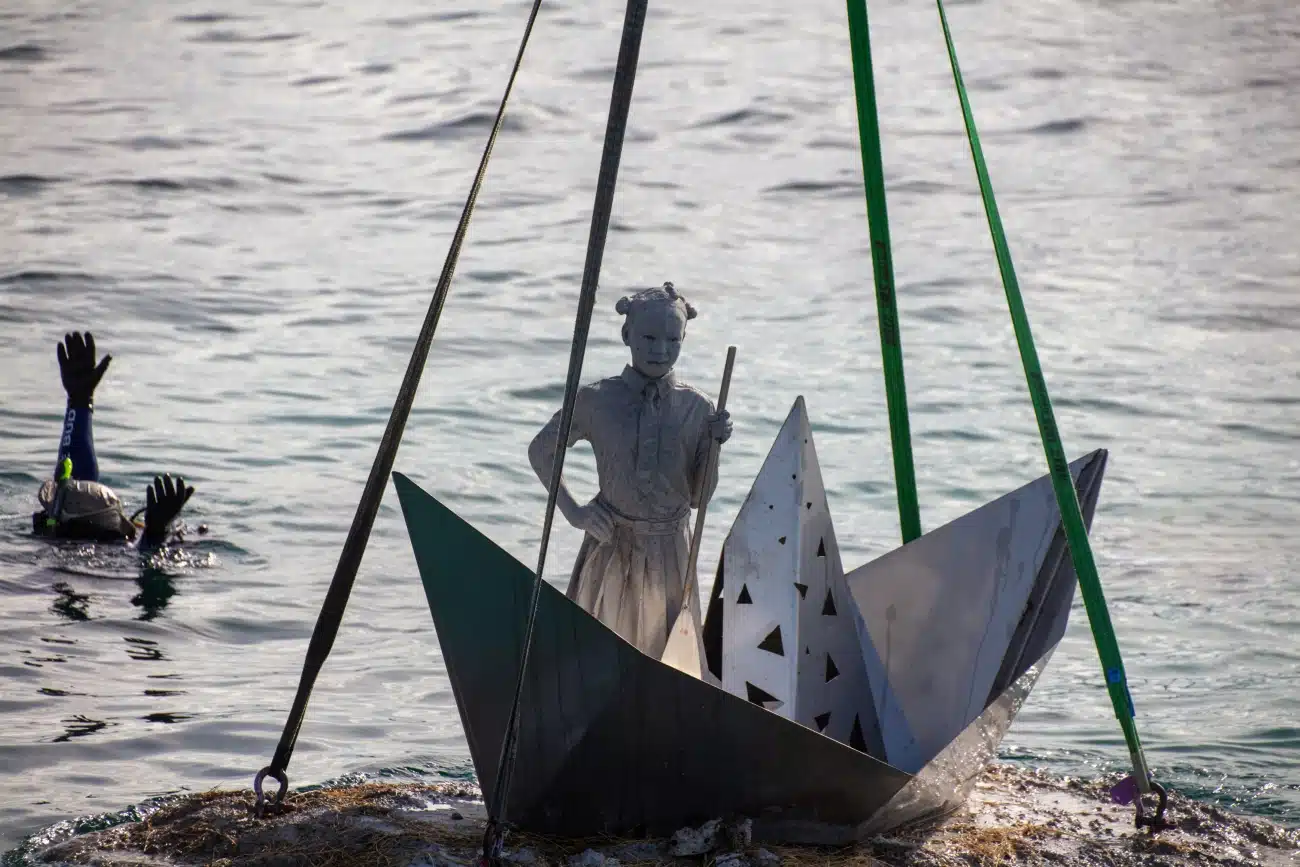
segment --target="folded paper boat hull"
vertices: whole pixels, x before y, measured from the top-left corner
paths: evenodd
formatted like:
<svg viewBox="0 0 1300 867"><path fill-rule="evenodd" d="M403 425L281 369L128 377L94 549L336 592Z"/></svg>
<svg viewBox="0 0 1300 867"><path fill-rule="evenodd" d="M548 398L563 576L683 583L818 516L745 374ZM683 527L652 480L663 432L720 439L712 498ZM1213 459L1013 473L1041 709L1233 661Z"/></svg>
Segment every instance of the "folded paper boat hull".
<svg viewBox="0 0 1300 867"><path fill-rule="evenodd" d="M522 702L520 740L507 811L509 822L528 831L569 836L663 834L716 817L740 814L754 818L756 837L777 842L840 843L958 804L1004 734L1059 635L1071 602L1074 577L1068 556L1044 566L1033 585L1041 610L1021 624L1008 649L1030 664L1008 663L993 680L996 694L936 757L913 774L641 653L547 583L543 585ZM491 799L516 678L534 576L531 571L406 477L395 472L394 480L477 775L487 798ZM1106 454L1100 450L1075 464L1080 503L1090 521L1099 491Z"/></svg>

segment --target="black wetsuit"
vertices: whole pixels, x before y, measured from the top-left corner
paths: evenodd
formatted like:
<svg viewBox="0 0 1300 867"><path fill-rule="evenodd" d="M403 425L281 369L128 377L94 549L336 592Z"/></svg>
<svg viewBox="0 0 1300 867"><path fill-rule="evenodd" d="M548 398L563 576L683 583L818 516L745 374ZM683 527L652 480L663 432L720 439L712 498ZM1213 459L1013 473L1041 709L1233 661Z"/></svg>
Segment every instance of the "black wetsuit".
<svg viewBox="0 0 1300 867"><path fill-rule="evenodd" d="M33 514L33 531L41 535L89 541L133 541L138 537L138 528L125 514L111 489L99 483L99 471L93 441L93 407L88 404L80 407L69 405L65 414L58 455L53 476L53 487L48 483L41 488L42 510ZM87 515L86 499L95 499L99 507Z"/></svg>
<svg viewBox="0 0 1300 867"><path fill-rule="evenodd" d="M67 335L58 352L61 373L68 400L53 479L43 484L39 494L42 510L33 514L33 530L39 535L88 541L111 542L139 542L141 548L157 546L167 541L171 524L194 491L179 478L174 483L170 475L156 477L146 491L146 506L135 514L144 514L143 522L138 523L127 517L116 494L99 480L99 471L93 437L93 391L109 365L112 356L107 356L96 366L93 336L87 332L84 337L78 333Z"/></svg>

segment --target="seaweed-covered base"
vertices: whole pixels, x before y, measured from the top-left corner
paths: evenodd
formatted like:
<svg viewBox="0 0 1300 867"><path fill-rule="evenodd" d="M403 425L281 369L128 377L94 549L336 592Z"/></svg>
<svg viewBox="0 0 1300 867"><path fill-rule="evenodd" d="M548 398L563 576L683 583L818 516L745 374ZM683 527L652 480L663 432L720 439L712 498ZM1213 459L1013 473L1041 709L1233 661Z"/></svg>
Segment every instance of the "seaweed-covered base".
<svg viewBox="0 0 1300 867"><path fill-rule="evenodd" d="M744 826L710 823L702 833L685 829L672 840L557 839L514 833L507 840L507 858L520 867L622 867L629 864L728 867L843 867L1044 864L1093 865L1300 865L1300 833L1171 795L1169 815L1179 826L1154 837L1133 829L1131 808L1115 806L1106 795L1111 779L1085 783L999 766L985 772L964 809L940 823L891 833L848 848L759 848L748 844ZM138 821L78 836L38 835L5 863L38 864L259 867L475 867L486 813L477 788L464 784L364 784L292 794L285 813L262 821L250 816L251 792L217 791L175 799Z"/></svg>

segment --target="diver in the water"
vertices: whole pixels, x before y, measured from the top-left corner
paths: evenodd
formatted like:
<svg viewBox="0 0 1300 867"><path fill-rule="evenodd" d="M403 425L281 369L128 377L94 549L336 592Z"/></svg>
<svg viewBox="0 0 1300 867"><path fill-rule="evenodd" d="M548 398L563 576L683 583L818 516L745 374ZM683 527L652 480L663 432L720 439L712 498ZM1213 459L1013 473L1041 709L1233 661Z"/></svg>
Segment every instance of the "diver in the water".
<svg viewBox="0 0 1300 867"><path fill-rule="evenodd" d="M103 542L135 542L142 551L168 543L173 522L195 490L178 477L174 482L170 475L156 476L146 490L146 505L128 519L114 490L100 483L92 432L93 395L112 358L108 354L96 365L93 334L76 332L66 335L56 350L63 384L68 400L54 476L42 485L37 496L42 510L33 515L33 530L39 535L75 540ZM143 512L143 522L136 520Z"/></svg>

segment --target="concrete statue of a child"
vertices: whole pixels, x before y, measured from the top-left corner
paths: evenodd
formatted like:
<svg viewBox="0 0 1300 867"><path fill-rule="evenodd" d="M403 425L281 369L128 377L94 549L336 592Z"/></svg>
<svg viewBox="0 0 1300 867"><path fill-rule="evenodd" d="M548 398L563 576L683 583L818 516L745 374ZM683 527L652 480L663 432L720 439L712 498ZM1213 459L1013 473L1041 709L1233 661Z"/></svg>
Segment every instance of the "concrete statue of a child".
<svg viewBox="0 0 1300 867"><path fill-rule="evenodd" d="M682 605L687 572L690 510L710 500L717 483L717 461L707 479L703 477L712 442L725 443L733 431L728 412L715 413L714 404L701 392L675 379L672 369L680 353L688 321L696 316L695 309L669 283L619 299L615 310L626 317L621 333L633 360L620 374L583 387L577 393L568 447L583 439L591 444L596 458L600 493L585 506L579 506L561 481L556 505L569 523L585 532L566 595L650 657L659 658ZM559 411L529 444L529 461L544 486L549 486L560 420ZM698 619L698 594L692 591L688 603Z"/></svg>

